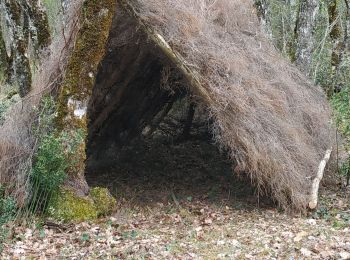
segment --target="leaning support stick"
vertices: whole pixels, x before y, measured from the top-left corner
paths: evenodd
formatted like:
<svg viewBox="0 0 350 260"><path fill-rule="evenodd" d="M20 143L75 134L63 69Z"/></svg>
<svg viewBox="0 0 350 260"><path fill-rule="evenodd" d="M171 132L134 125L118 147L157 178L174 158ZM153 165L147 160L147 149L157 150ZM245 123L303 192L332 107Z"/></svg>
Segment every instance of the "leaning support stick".
<svg viewBox="0 0 350 260"><path fill-rule="evenodd" d="M309 206L310 209L314 209L317 207L318 201L318 197L319 185L323 177L325 168L328 161L329 161L332 151L332 149L328 149L330 150L327 150L325 155L319 165L317 174L314 180L313 180L310 199Z"/></svg>
<svg viewBox="0 0 350 260"><path fill-rule="evenodd" d="M190 68L190 66L186 61L181 55L181 54L172 49L170 45L166 42L162 35L161 35L155 31L144 22L139 16L136 10L129 0L119 0L124 9L138 21L138 23L144 31L153 42L157 46L159 47L171 62L173 62L177 69L182 72L186 79L190 85L194 86L194 88L206 102L211 102L212 100L211 96L209 92L201 83L198 73Z"/></svg>

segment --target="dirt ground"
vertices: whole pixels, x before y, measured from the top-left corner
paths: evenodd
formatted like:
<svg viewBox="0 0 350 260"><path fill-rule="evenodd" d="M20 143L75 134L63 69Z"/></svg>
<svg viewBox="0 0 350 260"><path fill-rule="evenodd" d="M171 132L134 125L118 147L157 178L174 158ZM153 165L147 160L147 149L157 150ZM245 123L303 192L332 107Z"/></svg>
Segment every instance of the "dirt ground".
<svg viewBox="0 0 350 260"><path fill-rule="evenodd" d="M49 221L40 221L30 226L17 226L12 228L7 241L3 246L2 259L350 259L350 191L336 186L337 180L326 183L327 187L322 187L320 205L317 211L302 215L283 212L272 202L265 198L258 198L254 189L249 181L233 176L231 165L213 145L199 140L192 140L184 142L178 142L170 147L163 142L154 144L145 143L137 143L137 147L127 148L121 153L116 155L111 167L106 167L99 172L88 173L87 179L91 186L106 186L118 200L117 210L110 216L97 221L74 224L53 223Z"/></svg>

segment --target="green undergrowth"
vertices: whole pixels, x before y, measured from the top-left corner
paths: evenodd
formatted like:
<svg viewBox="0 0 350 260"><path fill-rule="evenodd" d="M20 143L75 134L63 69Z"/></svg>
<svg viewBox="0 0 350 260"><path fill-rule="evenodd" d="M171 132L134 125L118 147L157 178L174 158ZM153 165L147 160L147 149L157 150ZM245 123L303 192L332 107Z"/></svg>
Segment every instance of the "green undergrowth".
<svg viewBox="0 0 350 260"><path fill-rule="evenodd" d="M76 162L70 160L76 152L82 139L83 134L79 131L74 133L62 132L57 134L55 133L45 135L42 139L35 155L35 162L32 170L30 179L33 193L30 205L31 210L35 211L39 210L45 212L48 204L53 196L58 192L60 187L67 177L66 170Z"/></svg>
<svg viewBox="0 0 350 260"><path fill-rule="evenodd" d="M333 96L332 100L332 104L334 108L335 112L335 118L338 129L342 135L343 134L347 140L348 141L350 141L350 113L349 94L350 88L348 87L346 88L345 88L341 91Z"/></svg>
<svg viewBox="0 0 350 260"><path fill-rule="evenodd" d="M42 98L41 104L33 110L36 120L31 130L34 145L32 163L28 170L29 182L29 193L25 207L21 210L20 215L26 216L39 214L69 221L77 221L91 219L107 214L112 210L115 204L115 199L109 194L108 190L99 188L92 189L88 196L82 197L76 195L79 191L69 190L67 183L73 181L83 179L86 156L85 151L86 125L86 118L78 118L73 115L76 107L70 106L68 101L81 102L87 101L91 93L95 78L89 75L95 75L99 64L105 52L105 47L115 9L115 1L109 0L98 1L93 0L83 2L81 17L81 26L75 43L75 47L70 56L57 98L47 96ZM51 31L54 35L55 22L59 18L62 6L54 1L44 0L43 2L47 9L49 22ZM0 123L8 108L7 103L0 102Z"/></svg>
<svg viewBox="0 0 350 260"><path fill-rule="evenodd" d="M16 203L15 199L10 196L7 196L5 192L5 190L6 190L4 186L0 186L0 227L1 227L8 222L14 219L16 215Z"/></svg>
<svg viewBox="0 0 350 260"><path fill-rule="evenodd" d="M11 221L15 219L17 212L16 202L14 198L6 194L6 189L5 187L1 185L0 188L0 253L2 250L3 243L7 240L9 229L4 225Z"/></svg>
<svg viewBox="0 0 350 260"><path fill-rule="evenodd" d="M38 141L38 145L33 158L33 164L30 173L30 184L31 196L25 211L30 214L37 214L52 217L58 220L69 221L83 221L90 220L109 213L114 209L115 204L115 200L110 194L108 189L100 188L93 188L88 196L77 196L74 191L65 188L65 182L76 166L81 164L79 155L81 152L81 144L85 142L86 132L82 129L69 129L61 131L57 131L54 124L56 117L56 101L51 97L47 96L42 99L41 105L38 110L38 124L34 127L33 131Z"/></svg>
<svg viewBox="0 0 350 260"><path fill-rule="evenodd" d="M349 101L350 86L345 87L340 92L335 94L332 98L332 103L334 110L334 116L336 125L338 130L344 139L344 150L349 153L350 151L350 105ZM350 168L350 159L348 158L340 167L340 174L344 176L349 176Z"/></svg>

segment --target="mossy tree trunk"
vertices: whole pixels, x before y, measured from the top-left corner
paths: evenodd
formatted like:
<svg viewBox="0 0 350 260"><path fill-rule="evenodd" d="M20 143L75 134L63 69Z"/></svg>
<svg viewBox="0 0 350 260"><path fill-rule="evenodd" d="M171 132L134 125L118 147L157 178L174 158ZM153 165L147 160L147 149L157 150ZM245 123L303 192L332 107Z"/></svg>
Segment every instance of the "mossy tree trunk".
<svg viewBox="0 0 350 260"><path fill-rule="evenodd" d="M84 2L80 18L81 22L81 27L77 36L74 49L71 54L66 68L65 73L58 100L58 106L57 129L60 131L74 132L82 130L86 136L87 132L87 107L93 88L98 67L105 54L105 48L114 15L116 2L115 0L89 0ZM86 141L84 137L79 150L72 160L74 161L74 165L68 169L68 177L64 186L73 190L79 195L87 195L89 190L84 176L86 155L85 150L85 145Z"/></svg>

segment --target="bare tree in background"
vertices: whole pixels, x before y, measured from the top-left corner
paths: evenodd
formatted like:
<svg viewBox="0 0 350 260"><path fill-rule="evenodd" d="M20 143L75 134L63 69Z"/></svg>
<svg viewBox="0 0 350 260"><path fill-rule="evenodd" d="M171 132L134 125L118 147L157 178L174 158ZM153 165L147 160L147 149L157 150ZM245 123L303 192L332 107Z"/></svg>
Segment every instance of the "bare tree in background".
<svg viewBox="0 0 350 260"><path fill-rule="evenodd" d="M349 0L344 0L347 9L346 12L346 23L344 35L345 50L348 52L350 52L350 44L349 40L350 26L350 4Z"/></svg>
<svg viewBox="0 0 350 260"><path fill-rule="evenodd" d="M282 41L283 39L282 44L283 44L280 49L283 53L287 54L289 58L291 61L295 61L295 55L296 43L294 37L295 28L297 19L297 12L295 12L295 7L298 5L297 0L278 0L283 3L282 8L284 8L280 10L281 16L281 27Z"/></svg>
<svg viewBox="0 0 350 260"><path fill-rule="evenodd" d="M341 89L343 84L338 81L338 77L339 71L344 54L345 48L345 42L343 37L344 33L341 23L341 18L339 13L337 0L331 0L328 5L329 26L330 28L330 37L332 45L331 64L332 68L332 72L331 76L332 78L331 82L333 83L330 89L331 93L328 94L331 95L334 91L338 93Z"/></svg>
<svg viewBox="0 0 350 260"><path fill-rule="evenodd" d="M255 4L261 24L262 24L270 38L272 38L271 23L269 15L269 9L268 0L255 0Z"/></svg>
<svg viewBox="0 0 350 260"><path fill-rule="evenodd" d="M304 73L309 74L312 61L312 53L314 45L313 38L313 31L317 14L319 9L319 0L303 0L305 1L300 1L295 33L295 39L297 44L296 49L296 54L295 59L296 63L299 67Z"/></svg>

